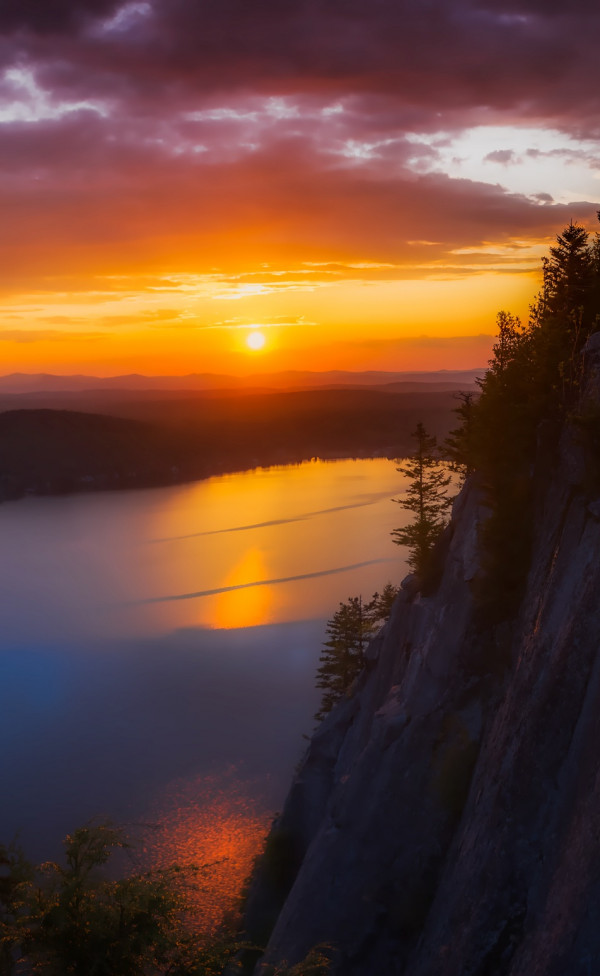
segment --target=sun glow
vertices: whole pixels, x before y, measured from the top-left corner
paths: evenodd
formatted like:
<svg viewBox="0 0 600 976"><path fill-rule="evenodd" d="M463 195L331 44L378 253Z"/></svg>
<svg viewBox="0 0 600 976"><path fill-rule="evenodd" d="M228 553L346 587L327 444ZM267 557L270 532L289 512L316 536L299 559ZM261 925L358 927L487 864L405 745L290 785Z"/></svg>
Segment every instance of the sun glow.
<svg viewBox="0 0 600 976"><path fill-rule="evenodd" d="M265 336L262 332L256 331L252 331L246 338L246 343L249 348L254 351L260 350L264 347L266 340Z"/></svg>

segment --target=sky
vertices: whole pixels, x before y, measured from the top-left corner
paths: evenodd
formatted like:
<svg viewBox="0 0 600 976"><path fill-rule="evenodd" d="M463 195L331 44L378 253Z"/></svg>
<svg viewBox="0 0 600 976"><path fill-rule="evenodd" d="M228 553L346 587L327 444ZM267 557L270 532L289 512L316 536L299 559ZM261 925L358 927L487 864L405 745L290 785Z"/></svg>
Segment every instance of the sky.
<svg viewBox="0 0 600 976"><path fill-rule="evenodd" d="M503 308L524 317L540 285L540 259L555 235L572 219L594 231L600 198L600 87L597 80L600 8L595 0L261 0L22 0L0 7L0 372L185 374L206 371L241 374L280 369L444 369L480 367L489 357L496 312Z"/></svg>

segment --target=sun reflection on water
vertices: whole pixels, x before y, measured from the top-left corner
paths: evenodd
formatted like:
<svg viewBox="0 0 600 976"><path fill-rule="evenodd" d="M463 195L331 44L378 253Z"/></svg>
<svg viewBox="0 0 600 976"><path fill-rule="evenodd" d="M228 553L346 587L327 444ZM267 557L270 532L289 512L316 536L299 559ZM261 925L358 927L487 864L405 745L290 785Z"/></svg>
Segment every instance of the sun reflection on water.
<svg viewBox="0 0 600 976"><path fill-rule="evenodd" d="M209 619L209 626L219 629L244 628L271 623L270 610L273 603L273 588L266 586L235 590L221 594L214 599ZM269 578L270 571L262 550L254 547L246 549L224 580L222 586L238 586Z"/></svg>
<svg viewBox="0 0 600 976"><path fill-rule="evenodd" d="M233 767L224 774L174 782L162 802L150 810L148 819L159 827L148 833L142 852L143 861L153 867L166 867L175 863L183 867L194 864L199 867L198 886L192 897L198 931L205 935L214 932L226 916L236 911L243 886L250 873L254 859L261 850L273 813L260 799L261 783L236 779L240 772Z"/></svg>

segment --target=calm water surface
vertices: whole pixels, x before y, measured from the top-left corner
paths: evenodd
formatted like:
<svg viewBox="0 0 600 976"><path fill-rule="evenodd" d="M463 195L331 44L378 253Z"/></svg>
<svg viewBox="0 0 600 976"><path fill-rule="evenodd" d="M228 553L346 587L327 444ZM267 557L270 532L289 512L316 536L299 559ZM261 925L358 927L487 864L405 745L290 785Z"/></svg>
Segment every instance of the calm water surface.
<svg viewBox="0 0 600 976"><path fill-rule="evenodd" d="M0 712L1 769L4 797L0 812L0 841L17 833L28 854L39 859L58 856L62 836L93 816L107 816L130 825L153 824L142 836L154 859L214 862L204 910L215 919L243 878L273 812L280 807L318 703L314 680L326 620L349 595L370 595L388 581L398 582L407 571L402 552L390 542L390 529L406 522L406 512L389 500L404 488L405 480L387 459L307 463L219 477L189 485L142 491L19 501L0 506L1 553Z"/></svg>

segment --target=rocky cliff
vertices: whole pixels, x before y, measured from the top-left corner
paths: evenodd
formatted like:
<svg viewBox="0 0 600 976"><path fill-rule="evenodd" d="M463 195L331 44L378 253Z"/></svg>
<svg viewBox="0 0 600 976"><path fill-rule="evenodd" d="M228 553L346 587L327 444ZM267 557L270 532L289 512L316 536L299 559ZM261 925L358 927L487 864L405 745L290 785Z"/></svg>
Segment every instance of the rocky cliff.
<svg viewBox="0 0 600 976"><path fill-rule="evenodd" d="M480 563L480 528L486 516L476 482L467 485L455 503L441 583L429 597L405 585L387 625L370 646L368 666L357 684L315 732L251 888L247 914L249 936L269 942L256 974L283 960L295 965L316 945L329 945L333 972L345 976L590 975L600 959L600 598L600 487L597 437L600 397L600 343L596 334L586 348L586 384L579 411L588 426L567 424L558 438L542 431L534 475L536 494L533 556L521 608L511 621L493 627L482 625L474 594Z"/></svg>

